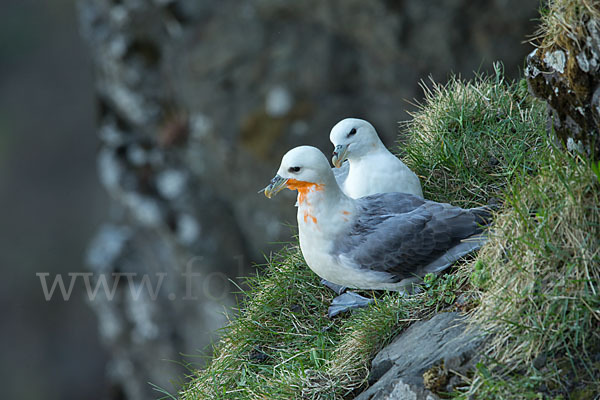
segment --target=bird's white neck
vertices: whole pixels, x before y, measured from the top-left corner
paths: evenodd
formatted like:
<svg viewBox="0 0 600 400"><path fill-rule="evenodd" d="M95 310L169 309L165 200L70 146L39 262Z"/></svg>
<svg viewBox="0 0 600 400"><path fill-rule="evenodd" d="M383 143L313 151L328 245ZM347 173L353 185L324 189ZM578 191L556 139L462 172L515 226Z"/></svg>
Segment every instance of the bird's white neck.
<svg viewBox="0 0 600 400"><path fill-rule="evenodd" d="M298 189L298 222L300 233L312 232L316 234L332 234L331 229L337 229L339 226L351 221L356 208L354 200L345 195L332 177L331 182L321 185L313 185L305 189Z"/></svg>
<svg viewBox="0 0 600 400"><path fill-rule="evenodd" d="M355 156L348 159L350 170L351 172L353 168L360 168L364 166L366 168L372 168L373 166L377 166L377 162L379 162L382 158L391 155L385 146L380 142L374 146L360 155Z"/></svg>

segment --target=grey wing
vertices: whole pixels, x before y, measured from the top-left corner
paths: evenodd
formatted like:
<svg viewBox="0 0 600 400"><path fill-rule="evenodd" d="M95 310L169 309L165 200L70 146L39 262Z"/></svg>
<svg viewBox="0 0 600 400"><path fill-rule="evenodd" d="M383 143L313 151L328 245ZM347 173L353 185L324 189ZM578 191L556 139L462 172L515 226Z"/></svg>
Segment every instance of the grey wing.
<svg viewBox="0 0 600 400"><path fill-rule="evenodd" d="M349 173L349 162L345 160L340 168L332 168L335 178L339 186L342 187L344 182L346 179Z"/></svg>
<svg viewBox="0 0 600 400"><path fill-rule="evenodd" d="M434 272L447 267L448 261L436 266L439 260L450 258L454 261L480 246L482 244L465 246L462 241L481 233L483 229L478 223L478 216L470 210L463 209L446 204L424 201L420 205L406 212L376 214L372 208L361 214L349 235L340 240L338 250L363 268L390 273L390 282L396 282L428 272ZM394 207L389 205L382 210Z"/></svg>
<svg viewBox="0 0 600 400"><path fill-rule="evenodd" d="M366 196L356 200L361 208L361 213L363 220L373 216L376 218L381 215L401 214L413 211L427 202L427 201L420 197L406 193L390 192L392 193L379 193Z"/></svg>

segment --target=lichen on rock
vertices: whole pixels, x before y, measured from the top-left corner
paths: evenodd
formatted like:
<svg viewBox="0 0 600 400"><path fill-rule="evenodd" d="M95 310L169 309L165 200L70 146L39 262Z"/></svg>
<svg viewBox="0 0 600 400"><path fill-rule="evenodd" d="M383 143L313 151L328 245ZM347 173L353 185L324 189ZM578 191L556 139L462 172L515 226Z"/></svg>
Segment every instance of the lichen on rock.
<svg viewBox="0 0 600 400"><path fill-rule="evenodd" d="M538 48L528 55L525 73L530 90L534 95L547 102L555 134L570 151L579 151L595 158L600 159L600 3L587 0L576 2L572 0L554 0L549 3L548 13L544 18L537 36Z"/></svg>

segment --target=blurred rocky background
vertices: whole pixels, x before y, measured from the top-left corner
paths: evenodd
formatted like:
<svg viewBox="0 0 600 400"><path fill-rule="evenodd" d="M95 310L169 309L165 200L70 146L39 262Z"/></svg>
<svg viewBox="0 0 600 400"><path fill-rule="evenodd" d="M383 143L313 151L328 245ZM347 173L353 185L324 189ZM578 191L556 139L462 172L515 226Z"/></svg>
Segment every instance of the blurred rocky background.
<svg viewBox="0 0 600 400"><path fill-rule="evenodd" d="M388 146L396 141L397 125L413 107L407 102L422 96L419 81L430 76L443 83L451 71L470 77L474 70L489 71L494 60L502 60L510 77L518 77L529 47L521 43L534 28L539 2L510 0L464 1L375 0L371 1L193 0L57 0L3 0L0 16L0 201L2 205L2 265L10 278L2 280L3 317L2 372L4 397L35 399L144 399L161 397L147 382L174 391L170 381L183 377L182 359L202 364L202 357L183 357L180 353L198 355L210 343L212 332L226 321L225 310L235 303L233 279L253 272L251 266L293 232L281 222L295 223L293 194L289 193L270 201L256 193L272 177L285 150L300 144L313 144L329 154L328 130L340 119L351 116L371 120ZM44 299L39 272L49 272L49 284L58 273L92 272L92 287L105 278L109 293L100 288L91 302L81 279L75 286L70 301Z"/></svg>
<svg viewBox="0 0 600 400"><path fill-rule="evenodd" d="M106 351L101 347L98 337L96 319L84 299L81 286L75 288L69 301L64 301L59 296L46 303L36 272L45 272L53 274L85 271L83 260L85 248L95 230L107 215L107 195L98 183L94 165L99 141L95 134L92 65L78 31L73 1L2 0L0 10L0 263L4 277L0 281L0 302L2 306L0 341L0 384L3 398L20 399L78 400L85 398L99 398L105 387Z"/></svg>

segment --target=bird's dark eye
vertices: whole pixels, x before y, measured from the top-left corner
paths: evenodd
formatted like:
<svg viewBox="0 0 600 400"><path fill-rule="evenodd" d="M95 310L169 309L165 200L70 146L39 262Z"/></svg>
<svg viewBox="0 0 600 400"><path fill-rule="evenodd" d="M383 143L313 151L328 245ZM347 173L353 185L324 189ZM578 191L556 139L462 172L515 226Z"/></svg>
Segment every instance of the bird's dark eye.
<svg viewBox="0 0 600 400"><path fill-rule="evenodd" d="M287 170L292 173L296 173L300 171L301 168L299 167L291 167Z"/></svg>
<svg viewBox="0 0 600 400"><path fill-rule="evenodd" d="M352 130L348 133L347 137L350 137L356 134L357 131L356 128L352 128Z"/></svg>

